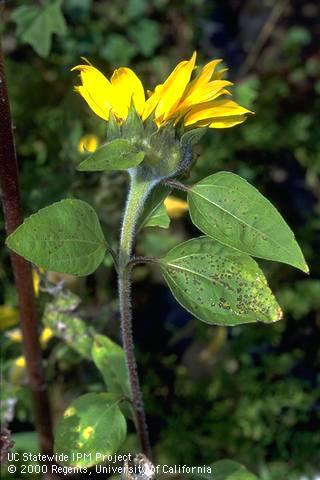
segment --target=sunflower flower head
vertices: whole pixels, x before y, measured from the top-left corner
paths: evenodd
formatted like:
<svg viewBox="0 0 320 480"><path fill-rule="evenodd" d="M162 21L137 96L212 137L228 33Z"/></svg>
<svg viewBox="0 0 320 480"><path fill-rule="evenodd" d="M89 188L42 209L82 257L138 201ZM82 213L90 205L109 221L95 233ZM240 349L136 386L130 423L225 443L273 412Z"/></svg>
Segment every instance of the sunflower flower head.
<svg viewBox="0 0 320 480"><path fill-rule="evenodd" d="M79 65L71 69L80 71L81 85L75 87L76 91L83 97L91 109L100 117L109 123L109 141L119 138L124 138L145 154L142 163L153 170L153 175L165 177L182 170L187 170L191 163L193 144L207 128L228 128L244 122L248 114L253 113L232 100L230 90L231 82L223 78L226 70L218 67L222 60L212 60L202 68L196 67L196 52L190 58L179 63L164 82L156 86L152 92L148 91L146 96L142 82L131 69L124 67L115 70L109 80L98 69L89 64ZM190 135L191 130L200 132ZM162 165L159 171L159 165L162 161Z"/></svg>

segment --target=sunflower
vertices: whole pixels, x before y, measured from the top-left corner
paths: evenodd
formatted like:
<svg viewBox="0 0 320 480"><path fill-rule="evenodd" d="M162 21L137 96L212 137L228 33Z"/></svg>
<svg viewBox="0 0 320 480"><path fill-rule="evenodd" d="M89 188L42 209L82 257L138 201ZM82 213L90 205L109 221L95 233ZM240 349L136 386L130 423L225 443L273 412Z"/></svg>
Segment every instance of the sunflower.
<svg viewBox="0 0 320 480"><path fill-rule="evenodd" d="M146 99L144 88L141 81L131 69L124 67L116 69L109 80L96 68L89 64L75 66L72 70L79 70L82 84L74 89L84 98L89 106L97 115L105 120L109 119L110 111L120 125L127 117L132 103L143 122L151 116L159 129L170 122L176 125L180 122L186 127L228 128L244 122L248 114L253 113L231 100L229 88L232 84L229 80L222 79L227 69L216 69L222 60L214 60L208 63L200 70L196 67L196 52L194 52L190 59L180 62L165 81L161 84L156 86L153 92L148 92L148 98Z"/></svg>

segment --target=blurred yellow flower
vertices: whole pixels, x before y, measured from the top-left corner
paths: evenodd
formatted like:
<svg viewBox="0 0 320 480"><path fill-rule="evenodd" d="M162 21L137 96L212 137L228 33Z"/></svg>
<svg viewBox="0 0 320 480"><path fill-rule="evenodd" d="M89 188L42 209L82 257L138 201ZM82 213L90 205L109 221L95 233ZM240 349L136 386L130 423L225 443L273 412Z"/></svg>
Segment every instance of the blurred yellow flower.
<svg viewBox="0 0 320 480"><path fill-rule="evenodd" d="M46 345L53 336L53 332L49 327L45 327L42 331L40 335L40 343L42 347L45 347ZM22 334L21 329L17 328L6 332L6 336L12 341L18 343L22 342Z"/></svg>
<svg viewBox="0 0 320 480"><path fill-rule="evenodd" d="M10 371L10 383L14 385L19 385L23 382L25 381L26 369L25 371L26 364L25 357L23 356L18 356L14 361L12 367Z"/></svg>
<svg viewBox="0 0 320 480"><path fill-rule="evenodd" d="M45 327L42 331L40 337L40 342L42 347L45 347L46 345L52 337L53 336L53 332L49 327Z"/></svg>
<svg viewBox="0 0 320 480"><path fill-rule="evenodd" d="M38 297L39 295L40 277L37 271L35 270L32 271L33 279L33 283L34 293L35 297Z"/></svg>
<svg viewBox="0 0 320 480"><path fill-rule="evenodd" d="M11 330L7 332L6 331L6 336L12 341L18 343L20 343L22 340L22 333L20 329L18 328L14 328L16 329Z"/></svg>
<svg viewBox="0 0 320 480"><path fill-rule="evenodd" d="M82 136L79 142L78 146L78 150L80 153L93 152L97 149L99 142L98 138L96 135L92 134L89 134Z"/></svg>
<svg viewBox="0 0 320 480"><path fill-rule="evenodd" d="M143 85L132 69L124 67L115 70L110 81L97 69L91 65L78 65L71 70L79 70L82 85L75 87L76 91L84 98L92 110L103 119L108 120L111 111L119 123L125 121L132 101L138 114L145 121L152 113L158 128L171 121L176 124L181 120L185 126L217 128L228 128L243 122L250 111L240 106L229 98L231 94L227 88L233 84L222 78L227 69L215 70L221 60L214 60L206 64L192 80L192 74L195 68L196 51L189 60L182 61L178 64L163 84L158 85L146 101Z"/></svg>
<svg viewBox="0 0 320 480"><path fill-rule="evenodd" d="M178 218L182 217L185 212L188 211L188 206L187 202L176 197L172 196L168 196L164 201L164 204L169 217L174 218Z"/></svg>
<svg viewBox="0 0 320 480"><path fill-rule="evenodd" d="M26 364L25 357L23 356L18 357L15 361L15 365L20 368L25 368Z"/></svg>
<svg viewBox="0 0 320 480"><path fill-rule="evenodd" d="M17 309L10 306L4 305L0 305L0 330L3 330L14 325L18 323L19 317L18 311Z"/></svg>

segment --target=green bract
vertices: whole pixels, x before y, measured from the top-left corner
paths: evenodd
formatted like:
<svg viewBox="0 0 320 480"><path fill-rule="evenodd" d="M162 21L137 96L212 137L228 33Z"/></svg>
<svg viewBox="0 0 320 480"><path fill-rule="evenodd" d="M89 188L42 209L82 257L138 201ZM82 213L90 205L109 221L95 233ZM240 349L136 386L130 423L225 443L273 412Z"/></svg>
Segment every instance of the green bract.
<svg viewBox="0 0 320 480"><path fill-rule="evenodd" d="M180 142L183 147L188 148L192 147L198 143L206 132L207 132L208 128L206 127L202 127L204 128L195 128L186 132L181 136L181 140Z"/></svg>
<svg viewBox="0 0 320 480"><path fill-rule="evenodd" d="M137 150L130 142L124 139L115 139L99 148L78 166L76 170L83 171L95 171L118 170L126 170L129 168L135 167L141 163L145 157L145 153Z"/></svg>
<svg viewBox="0 0 320 480"><path fill-rule="evenodd" d="M127 118L122 125L118 124L111 113L109 119L107 133L107 142L99 148L80 164L76 169L83 171L129 170L140 166L141 175L147 178L159 181L185 171L190 167L192 160L192 147L202 136L207 128L195 129L185 133L180 139L174 126L170 124L158 129L152 119L143 123L132 106Z"/></svg>
<svg viewBox="0 0 320 480"><path fill-rule="evenodd" d="M170 225L170 218L168 215L165 207L164 204L160 204L153 213L149 220L145 223L144 227L153 227L168 228Z"/></svg>
<svg viewBox="0 0 320 480"><path fill-rule="evenodd" d="M150 221L153 221L154 216L158 214L158 209L162 206L163 202L170 192L170 188L167 187L161 184L157 184L152 190L149 194L142 208L142 211L139 217L138 221L137 230L141 229L144 226L150 226Z"/></svg>

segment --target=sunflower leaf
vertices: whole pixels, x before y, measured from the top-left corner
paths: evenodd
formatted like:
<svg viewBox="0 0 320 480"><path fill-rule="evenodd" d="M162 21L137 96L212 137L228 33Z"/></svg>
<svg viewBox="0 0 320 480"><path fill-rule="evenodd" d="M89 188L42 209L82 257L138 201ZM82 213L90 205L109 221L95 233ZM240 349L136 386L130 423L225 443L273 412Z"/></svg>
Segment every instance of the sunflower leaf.
<svg viewBox="0 0 320 480"><path fill-rule="evenodd" d="M88 275L96 270L102 261L108 248L96 213L90 205L83 201L72 199L66 199L44 208L27 218L7 239L6 244L11 249L39 267L57 272L81 276Z"/></svg>
<svg viewBox="0 0 320 480"><path fill-rule="evenodd" d="M124 352L122 348L106 336L97 334L94 337L92 349L92 357L94 362L101 373L107 386L109 392L114 393L120 396L125 396L130 397L129 379L125 361Z"/></svg>
<svg viewBox="0 0 320 480"><path fill-rule="evenodd" d="M190 215L193 222L203 233L228 246L253 256L269 260L279 261L293 266L307 273L308 268L300 248L291 230L274 206L256 189L245 180L238 176L229 172L220 172L207 177L196 184L189 190L188 199Z"/></svg>
<svg viewBox="0 0 320 480"><path fill-rule="evenodd" d="M230 326L260 321L268 324L282 318L282 312L273 295L262 272L256 263L251 257L236 250L225 246L208 237L200 237L183 243L175 247L164 257L160 261L160 266L165 279L173 294L180 304L196 317L205 322L211 324Z"/></svg>
<svg viewBox="0 0 320 480"><path fill-rule="evenodd" d="M74 401L70 405L59 422L56 430L55 441L55 451L58 455L63 453L67 461L61 463L78 467L89 467L102 461L102 455L114 455L126 438L126 421L119 407L119 397L110 393L88 393L78 398Z"/></svg>
<svg viewBox="0 0 320 480"><path fill-rule="evenodd" d="M126 170L138 166L143 161L145 154L143 151L138 151L136 147L131 144L128 140L122 139L115 139L102 146L98 149L86 159L78 165L77 170L80 171L95 171L118 170Z"/></svg>

